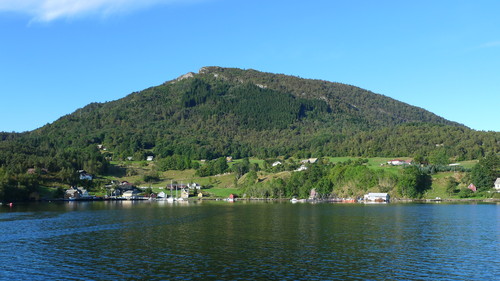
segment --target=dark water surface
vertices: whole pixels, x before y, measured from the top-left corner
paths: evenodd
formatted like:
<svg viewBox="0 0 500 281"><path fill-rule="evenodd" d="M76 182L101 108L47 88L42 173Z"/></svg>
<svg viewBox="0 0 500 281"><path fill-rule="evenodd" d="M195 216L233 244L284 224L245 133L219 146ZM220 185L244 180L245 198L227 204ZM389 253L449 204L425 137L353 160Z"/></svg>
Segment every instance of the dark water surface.
<svg viewBox="0 0 500 281"><path fill-rule="evenodd" d="M12 208L0 206L0 280L280 280L500 280L500 204L388 204L384 205L340 204L312 204L229 202L178 203L125 201L121 202L77 202L16 205Z"/></svg>

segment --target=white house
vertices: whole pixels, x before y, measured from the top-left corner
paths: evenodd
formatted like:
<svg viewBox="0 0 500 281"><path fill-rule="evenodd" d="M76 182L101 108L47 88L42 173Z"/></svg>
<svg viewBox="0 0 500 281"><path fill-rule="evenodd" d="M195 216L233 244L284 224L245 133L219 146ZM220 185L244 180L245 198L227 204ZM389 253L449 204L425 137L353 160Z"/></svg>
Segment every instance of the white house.
<svg viewBox="0 0 500 281"><path fill-rule="evenodd" d="M274 167L282 164L283 163L279 161L275 161L277 162L272 163L272 167Z"/></svg>
<svg viewBox="0 0 500 281"><path fill-rule="evenodd" d="M201 185L197 183L192 183L190 184L189 184L186 186L190 189L199 190L201 189Z"/></svg>
<svg viewBox="0 0 500 281"><path fill-rule="evenodd" d="M181 198L186 199L190 198L189 197L189 191L185 190L182 190L181 193Z"/></svg>
<svg viewBox="0 0 500 281"><path fill-rule="evenodd" d="M308 169L305 165L302 165L297 169L294 171L303 171Z"/></svg>
<svg viewBox="0 0 500 281"><path fill-rule="evenodd" d="M494 184L494 187L497 192L500 192L500 178L497 178Z"/></svg>
<svg viewBox="0 0 500 281"><path fill-rule="evenodd" d="M308 159L302 160L301 163L305 164L310 163L312 164L317 162L318 160L318 158L310 158Z"/></svg>
<svg viewBox="0 0 500 281"><path fill-rule="evenodd" d="M152 156L147 156L147 159L145 160L149 161L153 161L154 157Z"/></svg>
<svg viewBox="0 0 500 281"><path fill-rule="evenodd" d="M404 164L404 161L399 159L392 159L394 160L389 160L387 163L387 164L392 165L400 165Z"/></svg>
<svg viewBox="0 0 500 281"><path fill-rule="evenodd" d="M137 196L140 192L139 190L135 189L131 190L129 190L125 191L122 195L123 198L128 199L132 199Z"/></svg>
<svg viewBox="0 0 500 281"><path fill-rule="evenodd" d="M367 202L389 202L390 198L390 197L388 193L369 193L365 195L364 196L364 201Z"/></svg>

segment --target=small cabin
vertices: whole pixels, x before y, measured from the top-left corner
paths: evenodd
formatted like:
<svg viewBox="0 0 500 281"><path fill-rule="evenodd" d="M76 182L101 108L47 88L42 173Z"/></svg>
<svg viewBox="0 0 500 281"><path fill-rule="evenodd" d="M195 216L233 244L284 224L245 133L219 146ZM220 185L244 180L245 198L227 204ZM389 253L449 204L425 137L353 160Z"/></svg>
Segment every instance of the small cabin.
<svg viewBox="0 0 500 281"><path fill-rule="evenodd" d="M133 190L128 190L124 192L123 191L122 197L126 199L132 199L137 196L141 193L141 191L137 189L131 189Z"/></svg>
<svg viewBox="0 0 500 281"><path fill-rule="evenodd" d="M388 193L369 193L365 195L364 196L364 201L367 202L388 202L390 201L390 197Z"/></svg>
<svg viewBox="0 0 500 281"><path fill-rule="evenodd" d="M500 178L497 178L494 184L494 189L498 192L500 192Z"/></svg>
<svg viewBox="0 0 500 281"><path fill-rule="evenodd" d="M181 192L181 198L186 199L190 198L189 197L189 190L185 190L184 188Z"/></svg>
<svg viewBox="0 0 500 281"><path fill-rule="evenodd" d="M304 171L308 169L307 166L303 165L302 165L297 169L294 171Z"/></svg>
<svg viewBox="0 0 500 281"><path fill-rule="evenodd" d="M302 160L301 163L304 164L309 164L307 163L313 164L318 162L318 158L310 158L308 159Z"/></svg>
<svg viewBox="0 0 500 281"><path fill-rule="evenodd" d="M394 159L389 161L388 160L387 164L392 165L398 166L401 165L407 164L404 160L398 159Z"/></svg>
<svg viewBox="0 0 500 281"><path fill-rule="evenodd" d="M91 181L93 178L93 176L85 171L86 170L80 170L78 171L79 175L79 179L82 180L87 180Z"/></svg>

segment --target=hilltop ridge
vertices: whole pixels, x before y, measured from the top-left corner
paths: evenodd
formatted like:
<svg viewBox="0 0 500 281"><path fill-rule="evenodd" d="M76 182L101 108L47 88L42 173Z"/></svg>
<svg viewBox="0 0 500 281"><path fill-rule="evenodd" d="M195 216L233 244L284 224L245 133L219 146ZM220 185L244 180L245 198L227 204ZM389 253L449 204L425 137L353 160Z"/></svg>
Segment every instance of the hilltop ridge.
<svg viewBox="0 0 500 281"><path fill-rule="evenodd" d="M303 157L316 156L398 156L429 155L442 150L452 159L476 159L491 151L498 151L498 132L477 132L455 122L447 120L428 111L352 85L242 69L211 66L201 68L197 73L189 72L165 83L136 92L114 101L103 103L92 103L39 129L14 136L5 134L0 144L0 165L14 167L18 172L35 165L57 171L65 168L80 169L86 165L97 171L106 167L104 159L144 159L148 154L159 158L181 154L192 159L210 159L230 155L236 158L291 156ZM94 151L97 144L108 148L105 152Z"/></svg>

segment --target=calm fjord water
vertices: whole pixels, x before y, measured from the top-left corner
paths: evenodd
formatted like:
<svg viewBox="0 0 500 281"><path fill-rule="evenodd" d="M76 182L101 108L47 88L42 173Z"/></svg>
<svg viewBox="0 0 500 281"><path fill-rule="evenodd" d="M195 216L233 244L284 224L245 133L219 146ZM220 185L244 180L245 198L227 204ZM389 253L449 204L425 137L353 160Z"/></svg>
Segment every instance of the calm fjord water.
<svg viewBox="0 0 500 281"><path fill-rule="evenodd" d="M500 280L500 205L490 204L402 204L368 205L265 203L239 202L199 202L184 204L160 202L77 202L18 205L11 209L2 205L0 209L0 280L276 280Z"/></svg>

